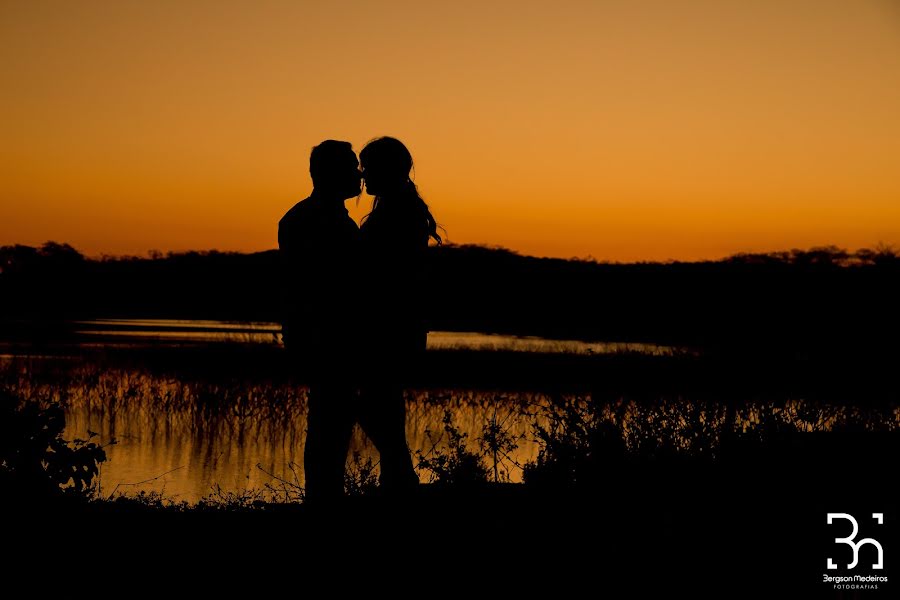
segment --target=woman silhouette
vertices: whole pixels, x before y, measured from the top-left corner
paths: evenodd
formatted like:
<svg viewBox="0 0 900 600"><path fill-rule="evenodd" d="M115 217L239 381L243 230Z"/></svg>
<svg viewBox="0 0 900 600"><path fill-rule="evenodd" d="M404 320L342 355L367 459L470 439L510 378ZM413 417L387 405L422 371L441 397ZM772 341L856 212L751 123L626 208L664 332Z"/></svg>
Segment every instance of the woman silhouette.
<svg viewBox="0 0 900 600"><path fill-rule="evenodd" d="M399 140L389 137L380 137L369 142L359 154L367 193L375 197L372 210L362 221L360 236L363 265L363 294L368 305L362 333L365 352L362 382L360 386L360 423L381 454L381 484L386 493L407 492L418 484L406 440L403 388L404 379L424 353L427 333L422 306L425 252L430 238L441 244L435 220L410 177L413 166L411 154Z"/></svg>

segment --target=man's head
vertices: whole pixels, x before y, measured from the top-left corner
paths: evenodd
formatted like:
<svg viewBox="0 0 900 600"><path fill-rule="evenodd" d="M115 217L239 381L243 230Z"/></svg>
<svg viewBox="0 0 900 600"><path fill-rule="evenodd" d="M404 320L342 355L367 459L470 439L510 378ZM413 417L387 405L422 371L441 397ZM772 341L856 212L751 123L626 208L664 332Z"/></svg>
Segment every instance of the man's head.
<svg viewBox="0 0 900 600"><path fill-rule="evenodd" d="M326 140L313 148L310 157L310 171L315 191L319 194L331 196L344 200L359 195L361 191L361 176L358 159L349 142Z"/></svg>

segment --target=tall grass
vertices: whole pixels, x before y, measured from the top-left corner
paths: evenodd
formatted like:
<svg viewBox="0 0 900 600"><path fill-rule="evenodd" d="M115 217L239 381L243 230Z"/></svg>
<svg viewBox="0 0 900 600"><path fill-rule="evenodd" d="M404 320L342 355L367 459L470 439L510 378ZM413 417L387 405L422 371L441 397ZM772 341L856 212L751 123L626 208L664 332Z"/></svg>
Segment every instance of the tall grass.
<svg viewBox="0 0 900 600"><path fill-rule="evenodd" d="M641 462L721 462L751 441L762 443L791 436L837 431L896 432L900 427L900 410L895 406L865 408L786 397L737 401L705 395L637 395L598 393L573 394L491 390L409 389L407 433L422 481L450 484L537 482L546 481L572 485L595 480L608 470ZM306 389L289 381L249 379L227 373L211 378L105 365L101 362L72 359L0 358L0 386L35 403L59 403L66 416L66 437L85 438L93 433L102 444L115 439L119 443L106 449L109 459L99 471L96 483L98 496L105 498L145 494L162 493L171 501L239 506L275 502L290 503L303 501L302 449L305 439ZM377 452L359 431L351 443L346 484L348 494L367 494L376 487L378 468Z"/></svg>

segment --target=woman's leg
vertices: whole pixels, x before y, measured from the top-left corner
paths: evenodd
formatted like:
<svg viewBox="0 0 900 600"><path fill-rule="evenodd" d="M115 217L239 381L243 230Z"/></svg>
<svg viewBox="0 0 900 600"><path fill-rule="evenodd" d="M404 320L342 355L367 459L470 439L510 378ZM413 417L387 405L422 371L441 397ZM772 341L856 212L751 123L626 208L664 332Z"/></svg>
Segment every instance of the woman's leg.
<svg viewBox="0 0 900 600"><path fill-rule="evenodd" d="M412 462L406 438L406 409L402 385L380 381L372 381L363 386L360 393L359 423L366 434L373 442L380 454L381 484L384 490L389 493L400 493L414 489L420 483Z"/></svg>

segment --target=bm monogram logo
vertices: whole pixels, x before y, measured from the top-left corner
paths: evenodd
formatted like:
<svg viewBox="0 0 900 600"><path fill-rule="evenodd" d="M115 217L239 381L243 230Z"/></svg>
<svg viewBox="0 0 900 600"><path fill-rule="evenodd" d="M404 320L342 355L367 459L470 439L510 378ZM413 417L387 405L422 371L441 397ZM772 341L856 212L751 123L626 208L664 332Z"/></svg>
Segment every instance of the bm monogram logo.
<svg viewBox="0 0 900 600"><path fill-rule="evenodd" d="M835 543L840 543L848 545L853 549L853 557L852 562L847 565L847 569L852 569L857 566L859 559L859 551L862 546L869 544L873 546L877 549L877 562L871 567L874 569L883 569L883 549L880 543L872 538L865 538L858 541L854 541L859 532L859 525L855 518L849 514L845 513L827 513L827 524L831 525L835 519L842 519L850 521L852 525L852 532L848 537L842 538L835 538ZM873 513L872 517L876 520L879 525L883 525L883 513ZM838 565L830 558L827 558L827 569L837 569Z"/></svg>

